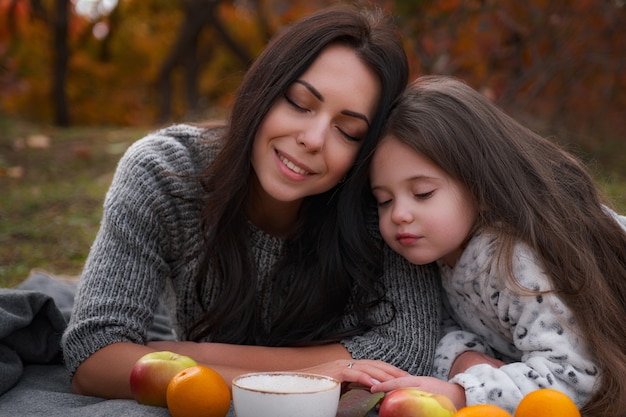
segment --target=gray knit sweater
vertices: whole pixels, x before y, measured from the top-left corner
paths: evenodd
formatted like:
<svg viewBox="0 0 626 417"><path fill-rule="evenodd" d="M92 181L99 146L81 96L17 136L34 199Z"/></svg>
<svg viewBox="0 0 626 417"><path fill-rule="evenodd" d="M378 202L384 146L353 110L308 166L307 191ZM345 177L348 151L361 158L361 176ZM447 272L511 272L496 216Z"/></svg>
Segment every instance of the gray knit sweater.
<svg viewBox="0 0 626 417"><path fill-rule="evenodd" d="M196 275L199 265L190 254L196 254L203 243L200 222L202 188L188 177L198 174L215 155L221 130L205 130L186 125L177 125L151 134L132 145L121 160L106 198L101 226L85 265L79 284L70 323L62 341L65 363L71 374L88 357L101 348L117 342L145 343L159 301L163 300L168 309L174 332L180 337L203 313L197 301L192 278ZM374 328L364 334L341 341L353 357L385 360L416 375L430 374L438 335L440 285L436 269L411 265L386 247L380 247L384 252L384 281L388 298L395 305L396 315L391 322ZM250 225L251 246L256 264L258 288L267 292L258 294L261 303L274 288L264 282L283 251L285 242ZM209 275L203 296L207 305L217 301L219 289ZM389 306L384 304L371 314L378 323L389 317ZM355 321L355 317L345 316L344 325Z"/></svg>

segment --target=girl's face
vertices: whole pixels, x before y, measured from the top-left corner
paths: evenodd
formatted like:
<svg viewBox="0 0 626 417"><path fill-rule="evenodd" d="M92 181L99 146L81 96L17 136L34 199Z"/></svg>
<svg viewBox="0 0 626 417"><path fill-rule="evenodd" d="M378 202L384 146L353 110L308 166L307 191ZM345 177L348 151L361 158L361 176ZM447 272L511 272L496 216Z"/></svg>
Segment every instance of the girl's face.
<svg viewBox="0 0 626 417"><path fill-rule="evenodd" d="M462 252L462 246L468 236L477 217L477 210L467 191L433 162L393 137L389 136L378 147L373 158L370 172L372 192L378 203L379 225L382 236L390 247L414 264L425 264L440 259L450 266L455 265Z"/></svg>
<svg viewBox="0 0 626 417"><path fill-rule="evenodd" d="M381 88L377 75L359 59L352 49L339 45L332 45L325 49L302 76L290 86L271 108L259 128L252 149L252 164L258 180L257 189L253 191L257 201L252 204L262 204L266 207L284 208L284 203L297 207L304 197L325 192L337 184L352 166L361 143L364 139L376 110Z"/></svg>

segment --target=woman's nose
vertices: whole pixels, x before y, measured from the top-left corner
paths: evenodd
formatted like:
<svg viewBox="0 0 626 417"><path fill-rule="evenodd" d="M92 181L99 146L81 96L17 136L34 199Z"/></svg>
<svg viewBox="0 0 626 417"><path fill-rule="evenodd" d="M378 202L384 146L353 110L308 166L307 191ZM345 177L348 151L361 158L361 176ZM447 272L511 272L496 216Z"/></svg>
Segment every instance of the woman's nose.
<svg viewBox="0 0 626 417"><path fill-rule="evenodd" d="M321 151L325 142L328 129L328 125L320 121L312 121L300 132L296 139L298 144L304 147L309 152L315 153Z"/></svg>

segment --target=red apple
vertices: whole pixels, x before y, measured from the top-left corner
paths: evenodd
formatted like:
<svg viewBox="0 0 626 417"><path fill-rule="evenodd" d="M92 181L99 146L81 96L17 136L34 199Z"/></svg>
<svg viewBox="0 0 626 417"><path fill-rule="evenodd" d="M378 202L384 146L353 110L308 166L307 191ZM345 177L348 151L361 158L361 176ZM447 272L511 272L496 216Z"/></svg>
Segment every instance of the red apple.
<svg viewBox="0 0 626 417"><path fill-rule="evenodd" d="M189 367L197 365L196 361L189 357L168 351L160 351L147 354L140 358L134 365L131 371L130 380L130 386L132 394L136 401L142 404L163 407L167 407L166 398L166 394L167 386L171 379L179 372Z"/></svg>
<svg viewBox="0 0 626 417"><path fill-rule="evenodd" d="M384 396L378 412L379 417L450 417L456 412L456 408L450 399L446 396L427 392L414 388L401 388L391 391Z"/></svg>

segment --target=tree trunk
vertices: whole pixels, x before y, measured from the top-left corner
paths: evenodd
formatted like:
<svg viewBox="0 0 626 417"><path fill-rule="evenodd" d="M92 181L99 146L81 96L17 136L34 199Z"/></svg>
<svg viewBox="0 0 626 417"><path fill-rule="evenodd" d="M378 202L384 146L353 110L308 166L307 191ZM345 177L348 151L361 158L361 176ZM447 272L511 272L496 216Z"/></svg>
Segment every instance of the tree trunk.
<svg viewBox="0 0 626 417"><path fill-rule="evenodd" d="M191 41L189 52L185 58L185 94L188 106L187 113L194 117L199 113L200 97L198 85L198 81L200 70L200 63L197 55L197 51L199 38L199 32Z"/></svg>
<svg viewBox="0 0 626 417"><path fill-rule="evenodd" d="M211 26L222 41L242 63L244 67L248 65L252 58L246 49L232 38L219 19L217 9L222 0L188 0L183 2L184 12L184 18L180 26L177 37L161 66L156 82L157 89L161 99L159 107L158 119L159 123L165 123L170 117L171 110L172 88L171 75L176 66L184 66L185 84L185 95L189 113L193 115L197 114L200 96L198 88L198 79L200 75L202 64L198 56L197 50L202 29L207 26Z"/></svg>
<svg viewBox="0 0 626 417"><path fill-rule="evenodd" d="M61 126L69 126L70 122L66 92L66 81L69 56L69 50L67 37L68 29L68 10L69 0L56 0L54 17L52 21L54 61L53 66L52 97L54 112L54 120L56 125Z"/></svg>
<svg viewBox="0 0 626 417"><path fill-rule="evenodd" d="M196 53L195 49L200 32L207 21L206 15L210 15L213 11L212 2L198 10L185 2L185 11L184 18L180 25L177 37L165 59L162 64L157 77L156 84L161 99L159 107L158 122L163 123L170 119L171 107L172 89L171 76L174 69L178 66L185 62L196 62L193 57ZM197 76L197 71L186 75ZM192 86L196 85L196 81L191 81ZM191 84L187 81L187 87Z"/></svg>

